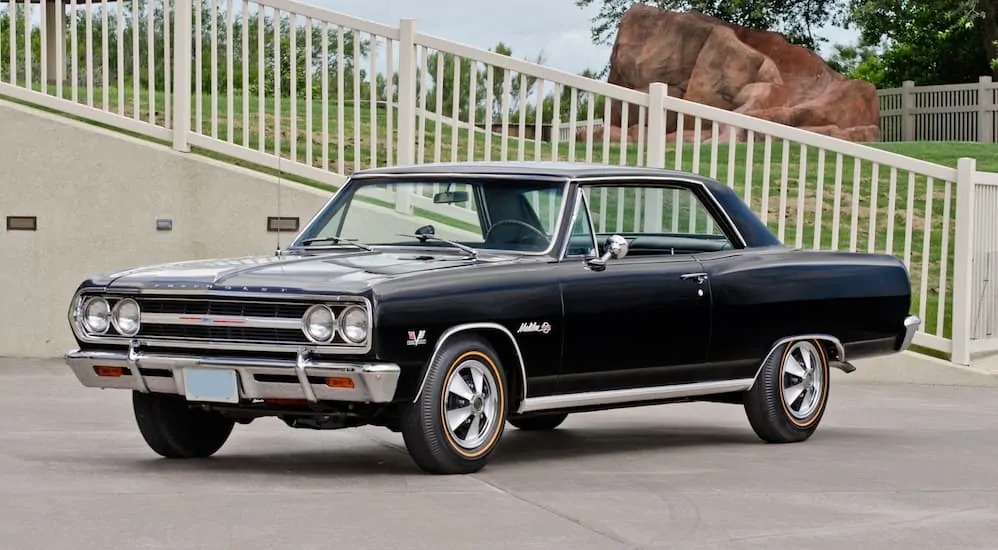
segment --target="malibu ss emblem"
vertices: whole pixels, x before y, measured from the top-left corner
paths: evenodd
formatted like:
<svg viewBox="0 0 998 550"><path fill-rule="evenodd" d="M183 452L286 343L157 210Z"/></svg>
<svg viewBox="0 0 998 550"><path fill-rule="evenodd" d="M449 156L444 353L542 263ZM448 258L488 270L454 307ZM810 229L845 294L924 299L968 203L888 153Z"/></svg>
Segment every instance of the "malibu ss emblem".
<svg viewBox="0 0 998 550"><path fill-rule="evenodd" d="M535 333L539 332L545 334L549 333L552 328L549 322L538 323L536 322L523 322L516 333Z"/></svg>

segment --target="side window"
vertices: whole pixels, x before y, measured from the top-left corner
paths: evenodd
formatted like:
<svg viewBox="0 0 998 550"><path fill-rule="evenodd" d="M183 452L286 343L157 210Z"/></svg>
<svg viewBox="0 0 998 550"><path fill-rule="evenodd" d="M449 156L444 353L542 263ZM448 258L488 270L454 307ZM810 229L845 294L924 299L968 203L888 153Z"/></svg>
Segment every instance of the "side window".
<svg viewBox="0 0 998 550"><path fill-rule="evenodd" d="M584 200L580 197L575 206L574 216L568 243L566 249L565 256L582 256L586 257L598 255L594 242L594 236L589 211Z"/></svg>
<svg viewBox="0 0 998 550"><path fill-rule="evenodd" d="M609 234L620 234L630 241L630 255L687 254L707 252L732 248L732 243L696 193L686 187L646 186L639 185L593 185L589 191L589 207L597 234L597 242L601 243Z"/></svg>

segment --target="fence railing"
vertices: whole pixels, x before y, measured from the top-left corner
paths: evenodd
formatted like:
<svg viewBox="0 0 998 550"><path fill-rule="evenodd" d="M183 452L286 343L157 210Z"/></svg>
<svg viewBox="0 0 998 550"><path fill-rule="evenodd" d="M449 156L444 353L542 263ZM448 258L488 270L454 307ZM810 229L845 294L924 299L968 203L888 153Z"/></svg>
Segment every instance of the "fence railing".
<svg viewBox="0 0 998 550"><path fill-rule="evenodd" d="M517 160L558 160L674 168L715 177L733 187L783 242L796 247L895 254L911 271L913 311L923 319L915 344L953 355L953 361L967 363L970 352L998 347L993 333L998 320L998 294L990 283L997 276L991 211L998 207L998 175L977 172L972 162L955 169L668 96L665 85L654 83L648 92L628 89L417 32L416 21L405 20L397 27L366 21L293 0L91 0L66 6L58 0L43 6L17 1L0 10L0 72L0 93L172 143L181 152L198 147L336 186L345 175L366 167L446 161ZM408 196L387 187L370 193L399 211L421 207L458 224L477 222L473 209L432 203L433 188ZM604 197L592 197L592 207L602 213ZM650 198L632 194L627 201L646 201ZM598 230L614 230L598 219Z"/></svg>
<svg viewBox="0 0 998 550"><path fill-rule="evenodd" d="M991 76L981 76L978 83L947 85L917 86L911 81L905 81L901 88L878 90L880 107L881 141L956 141L993 143L998 141L998 83L993 82Z"/></svg>

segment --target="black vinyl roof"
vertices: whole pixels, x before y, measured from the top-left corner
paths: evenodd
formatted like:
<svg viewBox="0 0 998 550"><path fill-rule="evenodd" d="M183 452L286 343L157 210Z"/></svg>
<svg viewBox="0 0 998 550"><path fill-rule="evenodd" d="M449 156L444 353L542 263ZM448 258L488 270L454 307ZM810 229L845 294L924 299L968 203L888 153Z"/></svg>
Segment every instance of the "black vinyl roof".
<svg viewBox="0 0 998 550"><path fill-rule="evenodd" d="M480 175L518 175L563 178L568 179L598 177L647 177L693 179L704 184L713 191L717 186L728 187L712 179L688 172L648 167L626 166L591 163L547 161L507 161L503 162L467 162L431 163L363 169L353 173L355 177L386 175L403 175L407 174L427 176L437 174Z"/></svg>

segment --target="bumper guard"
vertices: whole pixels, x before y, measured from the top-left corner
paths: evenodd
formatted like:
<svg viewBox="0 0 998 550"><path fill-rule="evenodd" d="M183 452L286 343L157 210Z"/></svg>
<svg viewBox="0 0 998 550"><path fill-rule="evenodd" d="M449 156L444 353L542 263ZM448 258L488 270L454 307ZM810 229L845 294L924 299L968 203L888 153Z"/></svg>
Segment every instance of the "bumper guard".
<svg viewBox="0 0 998 550"><path fill-rule="evenodd" d="M914 315L909 315L903 322L904 331L900 345L897 351L902 352L907 350L910 346L913 340L915 334L918 328L921 325L921 321L919 317Z"/></svg>

